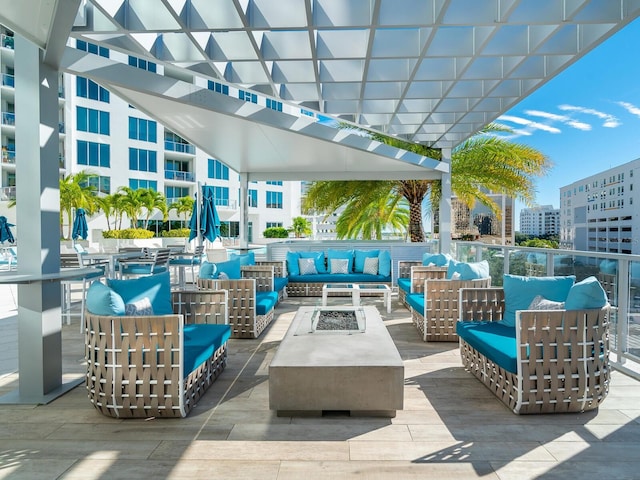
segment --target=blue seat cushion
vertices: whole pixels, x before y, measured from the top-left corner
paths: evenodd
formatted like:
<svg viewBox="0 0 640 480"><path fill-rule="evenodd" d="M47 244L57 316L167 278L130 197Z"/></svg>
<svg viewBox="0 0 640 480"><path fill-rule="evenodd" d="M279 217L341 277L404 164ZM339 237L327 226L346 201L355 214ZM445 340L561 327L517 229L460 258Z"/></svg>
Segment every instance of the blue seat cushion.
<svg viewBox="0 0 640 480"><path fill-rule="evenodd" d="M164 315L173 313L171 298L170 276L168 271L163 273L140 277L135 279L120 280L112 279L107 279L107 285L120 295L125 304L130 303L134 303L146 297L150 300L154 314L157 315Z"/></svg>
<svg viewBox="0 0 640 480"><path fill-rule="evenodd" d="M572 286L569 291L565 303L566 310L600 309L608 303L607 294L596 277L590 276Z"/></svg>
<svg viewBox="0 0 640 480"><path fill-rule="evenodd" d="M378 274L387 277L391 277L392 270L391 263L391 256L390 251L386 250L381 250L378 257L379 261L378 270Z"/></svg>
<svg viewBox="0 0 640 480"><path fill-rule="evenodd" d="M190 324L184 326L183 333L184 337L183 374L185 378L200 365L209 359L217 349L219 349L230 337L231 333L231 329L229 325L206 324Z"/></svg>
<svg viewBox="0 0 640 480"><path fill-rule="evenodd" d="M188 265L186 266L194 265L198 265L202 262L202 257L177 257L179 258L174 258L170 259L169 264L172 265Z"/></svg>
<svg viewBox="0 0 640 480"><path fill-rule="evenodd" d="M240 259L235 259L233 260L229 260L225 262L219 262L215 264L218 272L218 277L221 273L225 273L229 279L236 280L242 278L241 269L241 264Z"/></svg>
<svg viewBox="0 0 640 480"><path fill-rule="evenodd" d="M353 272L353 268L354 256L353 250L337 250L329 249L327 253L327 264L329 273L335 273L332 272L331 259L345 259L348 261L347 266L347 273ZM320 270L317 271L320 273Z"/></svg>
<svg viewBox="0 0 640 480"><path fill-rule="evenodd" d="M346 274L327 274L301 275L289 276L289 282L292 283L367 283L387 283L391 281L391 277L389 276L364 274L360 273Z"/></svg>
<svg viewBox="0 0 640 480"><path fill-rule="evenodd" d="M490 278L490 271L488 261L484 260L479 262L470 262L468 263L451 260L448 265L447 274L447 278L451 279L455 273L459 274L459 280L473 280L486 278Z"/></svg>
<svg viewBox="0 0 640 480"><path fill-rule="evenodd" d="M298 252L299 258L313 258L316 268L317 273L327 273L327 271L324 252L320 251L302 251Z"/></svg>
<svg viewBox="0 0 640 480"><path fill-rule="evenodd" d="M380 250L360 250L356 249L354 252L354 266L353 271L356 273L362 273L364 268L365 258L374 258L379 256Z"/></svg>
<svg viewBox="0 0 640 480"><path fill-rule="evenodd" d="M424 253L422 259L422 264L425 266L431 265L441 267L448 266L450 261L452 258L449 254L433 253Z"/></svg>
<svg viewBox="0 0 640 480"><path fill-rule="evenodd" d="M210 262L206 261L200 266L199 273L199 278L208 279L214 279L218 277L218 271L215 263Z"/></svg>
<svg viewBox="0 0 640 480"><path fill-rule="evenodd" d="M410 307L418 312L419 314L424 315L424 293L413 293L406 296L406 300Z"/></svg>
<svg viewBox="0 0 640 480"><path fill-rule="evenodd" d="M288 275L298 275L300 274L298 261L300 257L298 252L288 251L286 255L287 269Z"/></svg>
<svg viewBox="0 0 640 480"><path fill-rule="evenodd" d="M289 282L289 279L286 277L274 277L274 289L277 293L278 292L282 290L285 289Z"/></svg>
<svg viewBox="0 0 640 480"><path fill-rule="evenodd" d="M121 296L111 288L99 281L94 281L87 291L86 298L86 307L89 312L96 315L109 316L121 316L125 314L125 304Z"/></svg>
<svg viewBox="0 0 640 480"><path fill-rule="evenodd" d="M411 291L411 279L409 278L398 278L397 282L398 284L399 289L400 289L408 293L412 292Z"/></svg>
<svg viewBox="0 0 640 480"><path fill-rule="evenodd" d="M517 357L516 334L515 330L516 329L502 322L456 322L456 332L460 338L464 339L469 345L501 367L512 373L517 373Z"/></svg>
<svg viewBox="0 0 640 480"><path fill-rule="evenodd" d="M255 252L251 251L245 254L241 254L231 253L229 256L229 260L239 260L241 266L246 266L255 265Z"/></svg>
<svg viewBox="0 0 640 480"><path fill-rule="evenodd" d="M278 292L274 291L270 292L256 292L256 315L264 315L274 308L277 303L278 299Z"/></svg>

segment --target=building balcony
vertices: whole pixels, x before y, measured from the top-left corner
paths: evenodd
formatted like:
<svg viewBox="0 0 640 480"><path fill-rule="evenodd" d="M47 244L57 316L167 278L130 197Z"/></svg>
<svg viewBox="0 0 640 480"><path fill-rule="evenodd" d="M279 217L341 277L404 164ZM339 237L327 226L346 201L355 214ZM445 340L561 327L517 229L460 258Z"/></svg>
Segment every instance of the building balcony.
<svg viewBox="0 0 640 480"><path fill-rule="evenodd" d="M0 201L8 201L15 200L16 198L16 187L14 186L10 186L8 187L1 187L0 190Z"/></svg>
<svg viewBox="0 0 640 480"><path fill-rule="evenodd" d="M3 75L2 73L2 86L6 86L8 87L15 88L15 79L14 75L4 73Z"/></svg>
<svg viewBox="0 0 640 480"><path fill-rule="evenodd" d="M5 147L3 147L2 152L2 163L7 164L15 164L16 154L15 155L15 150L10 150Z"/></svg>
<svg viewBox="0 0 640 480"><path fill-rule="evenodd" d="M183 153L191 155L195 155L195 148L193 145L186 143L181 143L169 140L165 140L165 151L171 151L179 153Z"/></svg>
<svg viewBox="0 0 640 480"><path fill-rule="evenodd" d="M194 174L191 172L187 172L172 170L165 170L165 179L170 180L183 181L190 182L194 182Z"/></svg>
<svg viewBox="0 0 640 480"><path fill-rule="evenodd" d="M2 125L13 126L15 126L15 113L6 112L2 112L1 117L1 121Z"/></svg>
<svg viewBox="0 0 640 480"><path fill-rule="evenodd" d="M13 50L14 48L14 37L3 34L3 35L0 36L0 43L2 47Z"/></svg>
<svg viewBox="0 0 640 480"><path fill-rule="evenodd" d="M231 210L235 210L238 208L237 205L237 201L233 200L225 199L214 199L214 203L215 205L218 209Z"/></svg>

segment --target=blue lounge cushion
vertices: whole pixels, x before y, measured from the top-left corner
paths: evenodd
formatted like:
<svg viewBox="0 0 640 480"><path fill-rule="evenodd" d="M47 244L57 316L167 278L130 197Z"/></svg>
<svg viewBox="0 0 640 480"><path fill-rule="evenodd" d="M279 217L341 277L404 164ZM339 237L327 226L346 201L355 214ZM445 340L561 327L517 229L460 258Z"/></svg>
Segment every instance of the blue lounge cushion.
<svg viewBox="0 0 640 480"><path fill-rule="evenodd" d="M164 315L173 313L171 298L170 276L168 271L163 273L140 277L141 278L123 280L107 279L108 286L121 296L125 304L137 302L145 297L149 298L155 315Z"/></svg>
<svg viewBox="0 0 640 480"><path fill-rule="evenodd" d="M271 292L256 292L256 315L264 315L274 308L278 301L278 292L273 291Z"/></svg>
<svg viewBox="0 0 640 480"><path fill-rule="evenodd" d="M356 273L362 273L364 269L364 263L366 258L378 257L380 252L379 250L360 250L356 249L354 252L354 266L353 271Z"/></svg>
<svg viewBox="0 0 640 480"><path fill-rule="evenodd" d="M386 250L381 250L378 257L379 261L378 268L378 275L385 277L391 277L391 256L390 251Z"/></svg>
<svg viewBox="0 0 640 480"><path fill-rule="evenodd" d="M111 288L99 281L94 281L87 290L86 299L86 307L89 312L96 315L107 316L121 316L125 314L125 303L120 295Z"/></svg>
<svg viewBox="0 0 640 480"><path fill-rule="evenodd" d="M517 356L516 333L515 329L503 321L499 322L456 322L456 334L483 355L511 373L517 373Z"/></svg>
<svg viewBox="0 0 640 480"><path fill-rule="evenodd" d="M424 253L422 259L422 264L425 266L431 265L441 267L448 266L450 261L452 260L452 257L448 254L437 253L437 254L428 253Z"/></svg>
<svg viewBox="0 0 640 480"><path fill-rule="evenodd" d="M424 293L413 293L406 296L406 300L409 306L413 309L417 311L420 315L424 315Z"/></svg>
<svg viewBox="0 0 640 480"><path fill-rule="evenodd" d="M346 273L350 273L353 272L353 268L354 256L353 250L337 250L329 249L327 253L327 264L329 268L329 273L336 273L331 270L331 259L344 259L348 260Z"/></svg>
<svg viewBox="0 0 640 480"><path fill-rule="evenodd" d="M208 279L214 279L218 277L218 271L215 263L206 261L200 266L199 273L199 278Z"/></svg>
<svg viewBox="0 0 640 480"><path fill-rule="evenodd" d="M183 332L184 336L183 371L183 378L185 378L200 365L208 360L213 354L217 350L228 341L231 334L231 330L229 325L206 324L190 324L184 325Z"/></svg>
<svg viewBox="0 0 640 480"><path fill-rule="evenodd" d="M608 301L606 292L596 277L590 276L581 281L574 284L570 289L566 298L565 305L566 310L574 310L597 309L604 307Z"/></svg>
<svg viewBox="0 0 640 480"><path fill-rule="evenodd" d="M388 283L392 280L390 276L375 275L351 273L352 274L333 274L326 273L322 274L289 276L289 283L368 283Z"/></svg>
<svg viewBox="0 0 640 480"><path fill-rule="evenodd" d="M288 275L299 275L300 273L299 268L298 261L300 257L298 252L288 251L286 255L287 269Z"/></svg>
<svg viewBox="0 0 640 480"><path fill-rule="evenodd" d="M217 262L216 266L219 276L222 272L227 275L228 279L235 280L242 278L241 270L241 266L240 259L236 259L232 260L229 260L225 262Z"/></svg>
<svg viewBox="0 0 640 480"><path fill-rule="evenodd" d="M454 274L459 274L458 280L473 280L486 278L490 278L489 264L487 260L485 260L478 262L470 262L468 263L451 260L448 265L447 274L447 278L450 279L454 278Z"/></svg>
<svg viewBox="0 0 640 480"><path fill-rule="evenodd" d="M411 279L409 278L398 278L397 282L399 289L400 289L408 293L412 292L411 291Z"/></svg>
<svg viewBox="0 0 640 480"><path fill-rule="evenodd" d="M557 302L561 302L565 301L570 289L575 282L575 276L535 277L529 277L506 274L503 277L503 286L505 298L505 310L503 319L503 323L515 328L516 310L527 310L535 297L540 295L546 299Z"/></svg>
<svg viewBox="0 0 640 480"><path fill-rule="evenodd" d="M274 277L274 289L277 293L278 292L285 289L289 282L289 281L288 277Z"/></svg>
<svg viewBox="0 0 640 480"><path fill-rule="evenodd" d="M229 260L239 260L241 265L242 266L255 265L255 252L251 251L245 254L241 254L231 253L229 256Z"/></svg>
<svg viewBox="0 0 640 480"><path fill-rule="evenodd" d="M325 256L323 252L313 251L303 251L299 253L300 258L313 258L316 268L317 273L327 273L327 269L325 263Z"/></svg>

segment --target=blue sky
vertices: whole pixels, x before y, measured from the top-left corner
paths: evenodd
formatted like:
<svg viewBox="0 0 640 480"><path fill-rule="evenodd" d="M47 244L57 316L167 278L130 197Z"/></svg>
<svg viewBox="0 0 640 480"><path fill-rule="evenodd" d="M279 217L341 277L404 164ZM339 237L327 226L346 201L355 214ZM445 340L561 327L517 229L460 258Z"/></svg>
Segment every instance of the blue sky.
<svg viewBox="0 0 640 480"><path fill-rule="evenodd" d="M628 162L640 157L640 64L637 60L637 48L640 44L640 20L636 20L611 37L499 118L498 122L513 128L516 134L511 140L533 146L548 156L553 166L547 175L537 181L536 204L559 206L559 188L582 178ZM515 216L516 230L519 224L519 212L525 205L517 201Z"/></svg>

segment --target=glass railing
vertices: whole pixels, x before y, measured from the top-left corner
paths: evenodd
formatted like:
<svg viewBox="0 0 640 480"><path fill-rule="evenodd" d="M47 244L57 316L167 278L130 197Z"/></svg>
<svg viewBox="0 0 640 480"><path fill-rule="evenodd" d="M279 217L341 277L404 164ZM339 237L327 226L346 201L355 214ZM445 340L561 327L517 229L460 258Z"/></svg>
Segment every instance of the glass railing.
<svg viewBox="0 0 640 480"><path fill-rule="evenodd" d="M2 47L14 50L14 37L3 34L0 36L0 40Z"/></svg>
<svg viewBox="0 0 640 480"><path fill-rule="evenodd" d="M10 150L3 148L2 151L2 163L15 164L15 161L16 157L15 150Z"/></svg>
<svg viewBox="0 0 640 480"><path fill-rule="evenodd" d="M193 145L186 143L188 144L167 140L165 140L165 150L194 155L195 153L195 148Z"/></svg>
<svg viewBox="0 0 640 480"><path fill-rule="evenodd" d="M224 209L230 209L234 210L237 209L237 201L233 200L225 199L214 199L214 205L219 208Z"/></svg>
<svg viewBox="0 0 640 480"><path fill-rule="evenodd" d="M15 126L15 113L3 112L2 111L1 120L3 125L6 125Z"/></svg>
<svg viewBox="0 0 640 480"><path fill-rule="evenodd" d="M3 75L2 73L2 85L14 88L15 86L15 78L13 75L4 73Z"/></svg>
<svg viewBox="0 0 640 480"><path fill-rule="evenodd" d="M165 170L165 179L174 180L194 182L194 177L193 173L189 172L178 171L172 170Z"/></svg>
<svg viewBox="0 0 640 480"><path fill-rule="evenodd" d="M62 122L60 122L59 125L59 133L63 133L64 135L65 131L65 124Z"/></svg>
<svg viewBox="0 0 640 480"><path fill-rule="evenodd" d="M12 186L8 187L1 187L0 190L0 200L4 201L8 201L15 200L16 198L16 188L15 186Z"/></svg>

